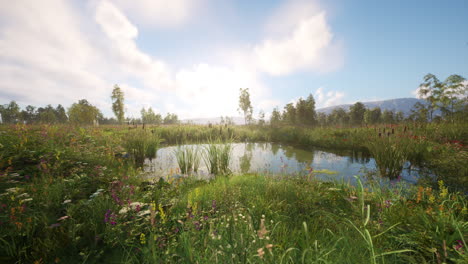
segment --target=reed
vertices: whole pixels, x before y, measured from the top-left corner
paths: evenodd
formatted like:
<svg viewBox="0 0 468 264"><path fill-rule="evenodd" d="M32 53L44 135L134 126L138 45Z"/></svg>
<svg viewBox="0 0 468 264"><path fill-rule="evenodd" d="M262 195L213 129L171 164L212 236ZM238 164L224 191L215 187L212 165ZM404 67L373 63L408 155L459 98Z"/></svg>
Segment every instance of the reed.
<svg viewBox="0 0 468 264"><path fill-rule="evenodd" d="M133 159L137 165L142 166L146 158L150 159L150 160L156 157L156 152L159 146L160 142L158 135L157 135L145 130L136 130L132 131L129 131L125 136L123 140L123 146Z"/></svg>
<svg viewBox="0 0 468 264"><path fill-rule="evenodd" d="M408 158L409 154L409 142L403 139L399 138L395 138L391 136L380 136L369 140L366 144L366 146L374 158L379 171L382 177L388 177L392 179L399 177L403 169L403 167Z"/></svg>
<svg viewBox="0 0 468 264"><path fill-rule="evenodd" d="M231 141L226 143L222 143L219 139L215 141L211 140L210 139L210 143L206 146L205 145L204 151L202 156L206 166L210 174L216 175L220 174L225 175L232 173L229 167L232 157L232 146Z"/></svg>
<svg viewBox="0 0 468 264"><path fill-rule="evenodd" d="M178 146L176 150L174 152L174 157L175 155L180 170L182 174L189 174L192 172L197 172L199 167L200 161L200 152L198 146Z"/></svg>

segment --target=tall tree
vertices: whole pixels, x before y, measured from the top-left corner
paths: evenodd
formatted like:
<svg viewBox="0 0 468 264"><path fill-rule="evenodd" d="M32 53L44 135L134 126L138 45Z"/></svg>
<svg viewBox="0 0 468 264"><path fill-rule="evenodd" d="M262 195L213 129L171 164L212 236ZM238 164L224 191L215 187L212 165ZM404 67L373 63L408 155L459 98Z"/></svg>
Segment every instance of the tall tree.
<svg viewBox="0 0 468 264"><path fill-rule="evenodd" d="M394 123L395 119L394 116L394 112L389 110L384 110L383 114L382 115L382 121L387 124L389 124Z"/></svg>
<svg viewBox="0 0 468 264"><path fill-rule="evenodd" d="M64 108L60 103L56 108L55 110L55 114L58 122L61 123L66 123L68 120L68 116L67 118L66 112Z"/></svg>
<svg viewBox="0 0 468 264"><path fill-rule="evenodd" d="M46 124L52 124L57 123L57 118L56 113L54 108L49 104L44 108L39 108L38 111L38 117L40 122Z"/></svg>
<svg viewBox="0 0 468 264"><path fill-rule="evenodd" d="M364 119L365 123L370 124L376 124L380 122L381 116L381 111L380 107L376 107L372 109L366 109L364 116Z"/></svg>
<svg viewBox="0 0 468 264"><path fill-rule="evenodd" d="M244 118L245 124L250 124L252 120L253 108L251 104L250 96L249 92L249 88L240 88L239 105L238 111L240 112L242 111L244 115Z"/></svg>
<svg viewBox="0 0 468 264"><path fill-rule="evenodd" d="M441 100L439 100L441 93L441 92L443 85L435 75L431 74L427 74L424 78L424 82L420 85L420 88L418 92L420 97L424 99L430 103L426 106L429 116L429 121L432 121L434 111L439 108L438 102Z"/></svg>
<svg viewBox="0 0 468 264"><path fill-rule="evenodd" d="M446 115L451 122L454 122L454 114L462 110L467 102L468 85L465 78L459 75L450 75L445 81L442 86L442 90L440 94L440 98L441 108L442 112Z"/></svg>
<svg viewBox="0 0 468 264"><path fill-rule="evenodd" d="M321 112L319 112L318 114L317 112L316 123L322 127L326 126L328 124L327 115L325 113Z"/></svg>
<svg viewBox="0 0 468 264"><path fill-rule="evenodd" d="M112 101L112 109L119 123L122 123L124 120L124 94L120 87L118 85L114 85L114 89L113 89L111 97Z"/></svg>
<svg viewBox="0 0 468 264"><path fill-rule="evenodd" d="M314 125L316 122L316 117L317 119L315 108L315 99L314 99L312 94L309 94L309 95L306 100L306 109L307 115L306 124L309 125Z"/></svg>
<svg viewBox="0 0 468 264"><path fill-rule="evenodd" d="M4 105L0 107L0 113L2 118L2 122L5 123L16 123L21 120L20 108L16 101L12 101L8 104Z"/></svg>
<svg viewBox="0 0 468 264"><path fill-rule="evenodd" d="M71 107L68 110L68 114L70 122L76 124L90 125L99 120L102 119L102 114L98 108L90 104L86 99L83 99L78 101L78 103L73 103Z"/></svg>
<svg viewBox="0 0 468 264"><path fill-rule="evenodd" d="M402 111L398 111L395 115L395 122L398 123L403 121L405 117L404 113Z"/></svg>
<svg viewBox="0 0 468 264"><path fill-rule="evenodd" d="M330 115L331 123L333 123L339 125L344 125L349 123L349 116L344 109L340 107L341 108L335 108Z"/></svg>
<svg viewBox="0 0 468 264"><path fill-rule="evenodd" d="M355 125L360 125L363 123L364 119L364 114L366 110L365 105L360 102L356 102L355 104L350 107L350 112L349 112L351 123Z"/></svg>
<svg viewBox="0 0 468 264"><path fill-rule="evenodd" d="M142 108L141 113L141 121L147 124L161 124L162 122L162 118L160 114L155 114L155 113L151 107L149 107L147 111L145 108Z"/></svg>
<svg viewBox="0 0 468 264"><path fill-rule="evenodd" d="M292 125L296 124L297 116L296 109L293 103L289 103L284 107L282 119L286 124Z"/></svg>
<svg viewBox="0 0 468 264"><path fill-rule="evenodd" d="M265 114L263 110L260 110L258 120L258 124L260 125L264 125L265 123Z"/></svg>
<svg viewBox="0 0 468 264"><path fill-rule="evenodd" d="M165 125L166 124L175 124L179 123L178 116L175 114L167 113L167 114L163 121Z"/></svg>
<svg viewBox="0 0 468 264"><path fill-rule="evenodd" d="M36 107L32 106L33 105L29 105L25 107L27 108L26 109L21 111L21 117L26 123L30 124L34 122L36 118L36 111L35 113Z"/></svg>
<svg viewBox="0 0 468 264"><path fill-rule="evenodd" d="M428 121L429 113L429 107L428 105L417 102L413 107L411 110L411 115L410 113L409 119L410 119L417 122L423 123Z"/></svg>
<svg viewBox="0 0 468 264"><path fill-rule="evenodd" d="M297 123L295 124L302 125L307 125L308 123L308 118L309 118L308 114L306 101L301 97L296 103L295 109L296 111L295 116L295 120L290 120L295 122L294 123L290 123L292 124Z"/></svg>
<svg viewBox="0 0 468 264"><path fill-rule="evenodd" d="M278 109L279 108L275 107L272 112L270 119L270 125L275 126L280 124L281 122L281 114Z"/></svg>

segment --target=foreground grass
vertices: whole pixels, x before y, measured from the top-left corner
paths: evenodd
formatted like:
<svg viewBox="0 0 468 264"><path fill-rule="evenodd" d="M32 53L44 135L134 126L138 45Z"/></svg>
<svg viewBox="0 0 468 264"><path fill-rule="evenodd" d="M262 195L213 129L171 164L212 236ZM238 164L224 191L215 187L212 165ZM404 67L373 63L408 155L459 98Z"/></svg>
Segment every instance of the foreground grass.
<svg viewBox="0 0 468 264"><path fill-rule="evenodd" d="M187 178L171 178L151 181L138 178L139 170L133 166L133 161L120 154L124 150L126 129L77 129L69 127L33 127L15 126L2 132L0 158L0 262L6 263L259 263L466 263L468 254L468 213L466 196L454 192L441 181L437 188L418 186L407 188L398 185L384 188L377 186L355 187L339 183L327 183L314 180L312 173L305 178L274 177L262 175L219 176L209 182ZM159 128L156 134L167 140L163 135L166 128ZM174 131L181 129L195 129L174 127ZM240 135L245 128L239 128Z"/></svg>

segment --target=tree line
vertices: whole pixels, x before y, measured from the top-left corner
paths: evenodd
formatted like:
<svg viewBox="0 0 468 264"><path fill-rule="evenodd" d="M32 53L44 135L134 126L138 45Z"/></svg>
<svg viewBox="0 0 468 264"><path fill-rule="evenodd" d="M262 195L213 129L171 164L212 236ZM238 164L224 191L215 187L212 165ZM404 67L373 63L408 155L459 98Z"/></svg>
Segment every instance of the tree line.
<svg viewBox="0 0 468 264"><path fill-rule="evenodd" d="M126 118L124 108L124 93L118 85L115 85L111 95L112 105L112 110L116 118L108 118L104 117L100 109L90 103L86 99L82 99L77 102L72 104L67 110L60 104L54 107L50 104L44 107L38 107L30 105L26 106L24 110L20 108L16 101L12 101L8 104L0 105L0 118L1 123L10 124L22 123L31 124L63 124L67 123L84 125L103 124L143 123L148 124L174 124L179 123L178 115L169 112L163 119L161 115L154 112L151 107L147 110L142 108L140 118Z"/></svg>
<svg viewBox="0 0 468 264"><path fill-rule="evenodd" d="M348 111L342 108L335 108L330 114L322 113L317 113L315 109L315 101L311 93L306 99L301 98L295 103L290 103L284 106L283 111L280 111L277 107L273 109L270 119L270 125L289 125L312 126L350 126L364 125L387 124L403 122L417 122L421 123L434 121L459 122L468 122L468 83L466 79L459 75L451 75L444 81L440 81L434 74L427 74L418 91L418 95L427 102L425 103L418 102L414 105L410 114L406 116L402 111L383 110L379 107L371 108L366 108L364 104L360 102L353 104ZM252 120L252 108L248 94L248 89L241 89L241 95L239 101L239 109L243 109L246 120ZM261 111L258 123L262 124L264 115ZM438 110L439 114L435 115Z"/></svg>

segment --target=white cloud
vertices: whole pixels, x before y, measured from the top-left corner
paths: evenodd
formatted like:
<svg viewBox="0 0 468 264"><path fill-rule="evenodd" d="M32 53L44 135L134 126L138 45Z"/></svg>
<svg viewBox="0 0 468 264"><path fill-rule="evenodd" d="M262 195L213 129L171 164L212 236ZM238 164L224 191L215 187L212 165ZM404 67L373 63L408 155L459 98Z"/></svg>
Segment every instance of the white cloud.
<svg viewBox="0 0 468 264"><path fill-rule="evenodd" d="M308 70L323 72L331 71L341 66L342 62L341 49L340 44L333 39L333 35L326 19L326 13L315 5L313 1L288 1L285 6L280 7L278 12L272 18L268 26L270 28L276 28L273 30L273 37L266 38L262 43L254 47L254 55L257 60L258 67L263 71L272 75L286 75L294 72Z"/></svg>
<svg viewBox="0 0 468 264"><path fill-rule="evenodd" d="M314 96L314 97L316 101L316 108L320 108L337 105L343 103L342 100L345 94L343 92L335 91L329 91L327 92L321 87L315 91Z"/></svg>
<svg viewBox="0 0 468 264"><path fill-rule="evenodd" d="M138 35L138 30L117 7L113 5L108 1L101 1L96 8L95 19L109 39L112 44L110 47L113 53L117 58L121 70L132 76L139 77L146 86L151 88L170 89L172 85L172 81L170 76L170 72L167 65L162 61L155 59L138 49L135 39Z"/></svg>
<svg viewBox="0 0 468 264"><path fill-rule="evenodd" d="M142 24L152 26L163 26L161 27L175 26L179 25L187 21L195 8L200 4L201 0L123 0L115 0L114 2L120 9L128 11L131 18L135 21L141 22Z"/></svg>
<svg viewBox="0 0 468 264"><path fill-rule="evenodd" d="M183 69L178 72L176 76L177 92L178 97L182 99L185 105L190 109L194 109L196 112L187 113L191 117L197 117L193 115L197 113L198 117L209 117L225 115L236 115L238 106L239 88L250 88L250 92L252 104L255 105L256 101L265 93L265 89L259 81L254 73L231 67L219 66L214 66L206 64L199 64L190 69Z"/></svg>
<svg viewBox="0 0 468 264"><path fill-rule="evenodd" d="M47 4L42 1L13 1L3 6L0 12L3 22L0 26L0 77L2 81L0 85L0 98L6 101L16 98L25 103L42 103L46 97L48 103L56 104L61 103L67 105L79 98L87 97L93 102L102 103L101 95L108 83L94 73L98 68L102 68L100 53L96 51L85 34L78 28L81 18L66 2L57 0L49 0ZM2 93L9 93L3 97Z"/></svg>

